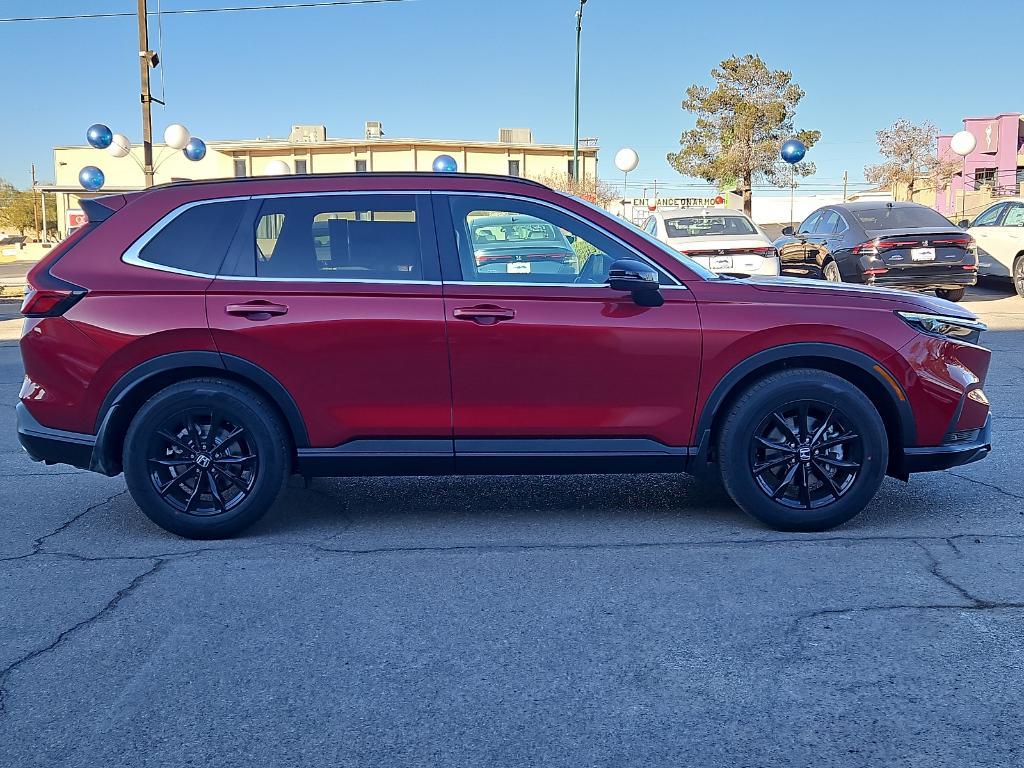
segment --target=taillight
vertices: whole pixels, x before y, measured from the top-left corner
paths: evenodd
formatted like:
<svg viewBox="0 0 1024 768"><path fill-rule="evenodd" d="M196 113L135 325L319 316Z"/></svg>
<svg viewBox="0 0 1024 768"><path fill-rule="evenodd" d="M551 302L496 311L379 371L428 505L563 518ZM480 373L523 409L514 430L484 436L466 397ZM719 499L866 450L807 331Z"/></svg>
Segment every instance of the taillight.
<svg viewBox="0 0 1024 768"><path fill-rule="evenodd" d="M28 287L20 312L27 317L50 317L62 315L88 292L82 287L55 277L49 271L62 256L66 254L76 242L83 238L94 225L86 225L62 241L45 257L30 270L26 279Z"/></svg>

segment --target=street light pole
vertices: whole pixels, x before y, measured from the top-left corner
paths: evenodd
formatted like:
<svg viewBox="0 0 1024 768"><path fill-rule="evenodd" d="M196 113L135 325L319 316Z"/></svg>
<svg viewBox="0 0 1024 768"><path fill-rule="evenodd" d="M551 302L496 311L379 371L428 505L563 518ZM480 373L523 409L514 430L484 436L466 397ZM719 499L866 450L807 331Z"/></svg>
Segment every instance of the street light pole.
<svg viewBox="0 0 1024 768"><path fill-rule="evenodd" d="M580 59L581 35L583 8L588 0L580 0L580 5L576 15L576 52L575 75L574 135L573 152L573 177L576 181L580 178L579 155L579 111L580 89Z"/></svg>
<svg viewBox="0 0 1024 768"><path fill-rule="evenodd" d="M151 109L152 96L150 89L150 70L152 63L152 54L149 49L148 40L148 17L147 0L138 0L138 9L139 59L140 65L143 142L143 161L144 183L147 188L152 186L154 181Z"/></svg>

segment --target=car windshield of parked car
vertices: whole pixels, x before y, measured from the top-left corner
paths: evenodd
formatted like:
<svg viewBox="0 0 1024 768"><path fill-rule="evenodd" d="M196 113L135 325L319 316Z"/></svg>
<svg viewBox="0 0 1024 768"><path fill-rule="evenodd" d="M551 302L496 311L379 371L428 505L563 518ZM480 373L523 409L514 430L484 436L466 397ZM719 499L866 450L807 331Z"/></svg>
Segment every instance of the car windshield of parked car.
<svg viewBox="0 0 1024 768"><path fill-rule="evenodd" d="M736 235L752 235L757 234L757 230L749 220L741 216L712 215L708 216L666 217L664 221L667 234L669 238L723 236Z"/></svg>
<svg viewBox="0 0 1024 768"><path fill-rule="evenodd" d="M866 230L882 230L900 228L938 227L951 227L950 221L932 209L924 207L898 207L894 206L863 209L854 209L852 212L854 216Z"/></svg>

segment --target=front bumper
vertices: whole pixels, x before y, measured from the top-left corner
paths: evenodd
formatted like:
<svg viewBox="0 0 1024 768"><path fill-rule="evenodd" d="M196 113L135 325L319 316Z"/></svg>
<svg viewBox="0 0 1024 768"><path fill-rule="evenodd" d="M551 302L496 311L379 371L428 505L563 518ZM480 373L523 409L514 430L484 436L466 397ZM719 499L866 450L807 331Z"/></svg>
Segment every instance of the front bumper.
<svg viewBox="0 0 1024 768"><path fill-rule="evenodd" d="M19 440L24 450L33 460L50 464L67 464L82 469L91 469L96 436L49 428L42 425L31 415L23 403L16 404L16 421Z"/></svg>
<svg viewBox="0 0 1024 768"><path fill-rule="evenodd" d="M903 452L903 469L905 474L942 470L978 461L986 457L991 450L992 419L990 414L975 441L930 447L921 447L905 448Z"/></svg>

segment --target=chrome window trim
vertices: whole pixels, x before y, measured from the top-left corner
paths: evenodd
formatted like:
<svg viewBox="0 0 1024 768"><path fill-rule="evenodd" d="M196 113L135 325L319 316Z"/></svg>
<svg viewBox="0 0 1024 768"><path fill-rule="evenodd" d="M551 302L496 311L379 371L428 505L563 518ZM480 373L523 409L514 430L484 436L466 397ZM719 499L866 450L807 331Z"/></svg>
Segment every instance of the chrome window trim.
<svg viewBox="0 0 1024 768"><path fill-rule="evenodd" d="M674 281L674 285L661 287L677 287L682 284L677 278L634 247L609 231L573 212L546 201L531 197L509 193L462 191L432 190L431 195L490 197L519 200L542 206L563 214L578 221L586 226L597 230L607 237L618 243L637 258ZM577 285L573 283L527 283L526 285L537 287L556 285ZM459 281L480 285L485 284L475 281ZM511 283L499 283L506 286ZM596 287L592 285L584 287Z"/></svg>
<svg viewBox="0 0 1024 768"><path fill-rule="evenodd" d="M372 280L354 278L272 277L239 276L233 275L217 275L214 279L218 280L238 282L301 283L345 283L369 285L386 284L438 286L442 285L442 281L380 279Z"/></svg>
<svg viewBox="0 0 1024 768"><path fill-rule="evenodd" d="M559 288L573 288L580 289L609 288L608 283L595 284L561 283L509 282L496 281L492 282L456 280L443 281L443 285L455 285L497 287L519 287L542 288L554 287ZM668 285L660 286L660 290L690 290L684 285Z"/></svg>

